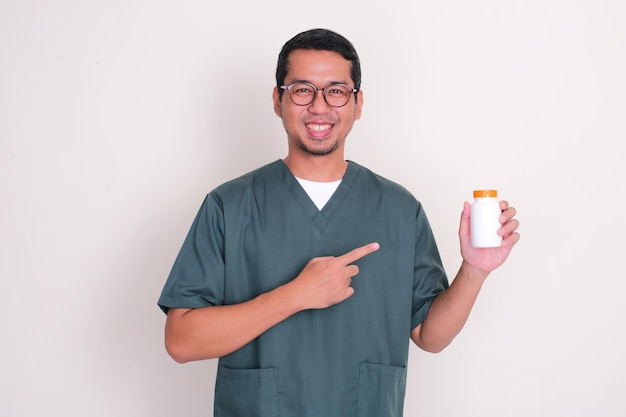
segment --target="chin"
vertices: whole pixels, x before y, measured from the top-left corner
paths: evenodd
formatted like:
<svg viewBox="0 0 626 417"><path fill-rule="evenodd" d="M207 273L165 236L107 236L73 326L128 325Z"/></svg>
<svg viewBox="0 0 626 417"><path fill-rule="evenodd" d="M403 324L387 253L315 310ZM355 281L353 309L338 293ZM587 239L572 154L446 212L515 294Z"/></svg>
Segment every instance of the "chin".
<svg viewBox="0 0 626 417"><path fill-rule="evenodd" d="M324 156L330 154L334 152L339 148L340 144L338 141L331 144L327 144L330 146L310 146L306 143L297 138L296 143L301 150L308 154L316 156Z"/></svg>
<svg viewBox="0 0 626 417"><path fill-rule="evenodd" d="M339 146L334 146L330 148L321 148L323 149L315 148L314 149L304 146L306 147L301 147L302 150L311 155L316 156L323 156L328 155L334 152L338 147Z"/></svg>

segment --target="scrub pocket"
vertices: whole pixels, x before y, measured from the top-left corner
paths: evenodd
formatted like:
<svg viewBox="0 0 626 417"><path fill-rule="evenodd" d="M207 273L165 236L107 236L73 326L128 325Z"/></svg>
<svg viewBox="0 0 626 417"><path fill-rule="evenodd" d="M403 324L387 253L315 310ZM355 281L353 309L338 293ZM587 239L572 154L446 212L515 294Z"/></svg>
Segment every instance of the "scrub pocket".
<svg viewBox="0 0 626 417"><path fill-rule="evenodd" d="M276 368L248 369L232 369L219 366L217 374L215 394L215 417L278 417L278 405L277 372Z"/></svg>
<svg viewBox="0 0 626 417"><path fill-rule="evenodd" d="M357 417L402 417L404 401L406 385L406 368L402 367L368 363L361 363L360 367L358 400L357 407Z"/></svg>

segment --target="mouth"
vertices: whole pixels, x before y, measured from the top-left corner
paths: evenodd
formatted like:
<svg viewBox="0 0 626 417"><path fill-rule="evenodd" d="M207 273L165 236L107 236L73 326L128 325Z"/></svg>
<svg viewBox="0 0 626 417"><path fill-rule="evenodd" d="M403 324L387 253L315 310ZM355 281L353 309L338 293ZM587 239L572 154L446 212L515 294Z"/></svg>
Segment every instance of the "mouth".
<svg viewBox="0 0 626 417"><path fill-rule="evenodd" d="M306 128L311 132L319 135L320 134L328 133L332 128L334 126L331 124L324 124L308 123L304 125L306 126Z"/></svg>

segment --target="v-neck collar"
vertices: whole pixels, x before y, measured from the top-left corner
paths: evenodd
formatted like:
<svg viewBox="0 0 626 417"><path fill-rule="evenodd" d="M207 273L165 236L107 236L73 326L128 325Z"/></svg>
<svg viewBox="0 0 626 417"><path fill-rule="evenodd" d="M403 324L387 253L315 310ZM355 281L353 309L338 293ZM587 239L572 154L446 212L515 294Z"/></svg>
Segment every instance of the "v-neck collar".
<svg viewBox="0 0 626 417"><path fill-rule="evenodd" d="M319 210L284 162L285 161L279 160L274 163L278 166L281 179L284 184L311 220L313 224L318 230L322 231L333 216L338 211L348 194L358 175L359 171L356 164L348 160L348 166L340 184L323 208Z"/></svg>

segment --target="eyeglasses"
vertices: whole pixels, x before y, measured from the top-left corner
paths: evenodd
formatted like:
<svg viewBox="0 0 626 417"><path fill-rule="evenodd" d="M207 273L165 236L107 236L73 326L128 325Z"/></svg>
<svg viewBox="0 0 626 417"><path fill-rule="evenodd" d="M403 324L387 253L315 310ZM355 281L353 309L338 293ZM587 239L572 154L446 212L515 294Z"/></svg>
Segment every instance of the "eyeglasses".
<svg viewBox="0 0 626 417"><path fill-rule="evenodd" d="M291 100L294 104L301 106L306 106L311 104L315 99L318 91L322 91L323 96L327 104L332 107L342 107L346 105L350 99L352 93L357 93L359 89L351 88L343 84L332 84L324 88L319 88L309 83L299 82L286 86L279 86L283 90L287 90Z"/></svg>

